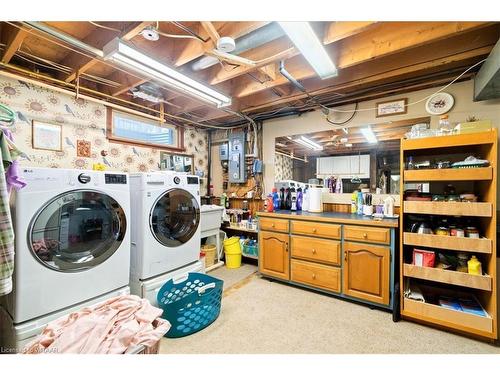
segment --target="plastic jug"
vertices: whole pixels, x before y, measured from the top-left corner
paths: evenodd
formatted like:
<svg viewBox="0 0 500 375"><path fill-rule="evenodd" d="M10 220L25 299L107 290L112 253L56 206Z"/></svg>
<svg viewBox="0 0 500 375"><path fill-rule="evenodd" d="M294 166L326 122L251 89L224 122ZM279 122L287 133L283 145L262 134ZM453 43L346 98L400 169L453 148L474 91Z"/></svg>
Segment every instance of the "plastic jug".
<svg viewBox="0 0 500 375"><path fill-rule="evenodd" d="M468 262L467 261L468 267L468 273L471 274L478 275L482 275L482 268L481 263L474 254Z"/></svg>

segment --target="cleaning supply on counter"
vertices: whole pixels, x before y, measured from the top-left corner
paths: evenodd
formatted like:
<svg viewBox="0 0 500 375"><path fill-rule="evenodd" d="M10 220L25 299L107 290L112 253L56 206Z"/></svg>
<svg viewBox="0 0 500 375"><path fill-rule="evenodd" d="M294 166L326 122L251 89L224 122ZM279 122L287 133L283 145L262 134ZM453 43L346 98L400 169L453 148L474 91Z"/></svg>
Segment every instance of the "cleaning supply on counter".
<svg viewBox="0 0 500 375"><path fill-rule="evenodd" d="M265 206L267 212L273 212L274 206L273 200L273 196L270 194L269 194L266 199Z"/></svg>
<svg viewBox="0 0 500 375"><path fill-rule="evenodd" d="M286 188L285 193L286 191L285 204L285 210L290 210L292 205L292 200L291 195L290 188Z"/></svg>
<svg viewBox="0 0 500 375"><path fill-rule="evenodd" d="M291 205L290 210L292 211L296 211L297 209L297 193L294 187L290 188L291 200Z"/></svg>
<svg viewBox="0 0 500 375"><path fill-rule="evenodd" d="M302 205L302 211L303 211L307 212L309 209L309 189L306 187L304 190L303 194Z"/></svg>
<svg viewBox="0 0 500 375"><path fill-rule="evenodd" d="M273 188L272 192L273 200L273 207L274 211L276 211L280 209L280 201L278 193L276 188Z"/></svg>
<svg viewBox="0 0 500 375"><path fill-rule="evenodd" d="M285 189L286 188L282 187L280 189L280 208L281 210L285 210L286 208L286 203L285 199L286 199L285 193Z"/></svg>
<svg viewBox="0 0 500 375"><path fill-rule="evenodd" d="M297 203L296 205L297 211L302 211L303 201L303 197L302 188L299 187L297 190Z"/></svg>
<svg viewBox="0 0 500 375"><path fill-rule="evenodd" d="M357 213L358 215L362 215L363 213L363 194L361 191L357 193Z"/></svg>
<svg viewBox="0 0 500 375"><path fill-rule="evenodd" d="M474 254L471 258L467 263L468 265L468 272L469 274L478 275L482 275L482 267L481 263Z"/></svg>
<svg viewBox="0 0 500 375"><path fill-rule="evenodd" d="M394 216L394 207L395 201L393 197L391 196L389 196L384 199L384 216L386 216L390 217Z"/></svg>
<svg viewBox="0 0 500 375"><path fill-rule="evenodd" d="M351 212L352 214L356 214L357 212L357 199L358 193L356 189L351 195Z"/></svg>

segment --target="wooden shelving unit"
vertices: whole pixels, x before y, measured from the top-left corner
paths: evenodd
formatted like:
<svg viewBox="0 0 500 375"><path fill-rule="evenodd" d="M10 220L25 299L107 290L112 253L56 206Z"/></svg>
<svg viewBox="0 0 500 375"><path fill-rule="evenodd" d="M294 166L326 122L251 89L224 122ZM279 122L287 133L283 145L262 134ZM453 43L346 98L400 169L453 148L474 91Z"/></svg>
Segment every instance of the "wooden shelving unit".
<svg viewBox="0 0 500 375"><path fill-rule="evenodd" d="M442 169L420 170L404 170L404 178L406 182L436 181L466 181L487 180L491 180L493 175L493 167L483 167L485 168L463 169Z"/></svg>
<svg viewBox="0 0 500 375"><path fill-rule="evenodd" d="M492 208L492 203L486 202L450 202L442 201L444 202L420 201L404 201L403 204L405 213L425 214L456 216L491 217L493 213Z"/></svg>
<svg viewBox="0 0 500 375"><path fill-rule="evenodd" d="M454 250L464 252L468 252L490 254L492 253L492 239L480 238L479 239L473 238L459 237L445 236L430 234L421 234L405 232L403 234L403 244L406 245L421 246L425 247L449 250Z"/></svg>
<svg viewBox="0 0 500 375"><path fill-rule="evenodd" d="M484 275L471 275L467 273L427 267L422 267L409 264L404 264L403 272L404 276L433 281L452 285L463 286L471 288L484 290L488 291L492 291L492 280L490 276Z"/></svg>
<svg viewBox="0 0 500 375"><path fill-rule="evenodd" d="M481 316L440 306L429 301L421 302L406 298L401 293L401 316L405 318L442 327L446 329L497 340L498 332L497 290L498 286L497 271L496 215L497 179L497 129L485 132L417 139L402 139L401 144L401 172L400 191L404 193L405 183L428 182L432 193L441 193L432 189L442 189L443 184L454 182L472 187L475 194L480 197L480 202L448 202L406 201L402 202L400 220L400 284L403 288L407 279L426 288L434 288L442 295L457 295L465 297L472 295L479 301L486 312L488 316ZM423 234L405 232L408 214L426 215L463 216L470 219L476 218L482 238L469 238ZM415 247L433 250L464 252L478 255L482 263L483 275L473 275L466 273L438 268L420 267L405 263L411 258L411 253ZM490 161L490 166L482 168L450 169L404 170L408 156L443 160L448 155L461 155L465 157L471 154Z"/></svg>

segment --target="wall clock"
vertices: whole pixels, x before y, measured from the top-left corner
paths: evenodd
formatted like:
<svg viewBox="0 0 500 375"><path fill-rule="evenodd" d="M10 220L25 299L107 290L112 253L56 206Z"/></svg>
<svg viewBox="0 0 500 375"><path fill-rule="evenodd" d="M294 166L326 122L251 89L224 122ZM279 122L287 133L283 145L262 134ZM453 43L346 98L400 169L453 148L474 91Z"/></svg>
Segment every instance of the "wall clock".
<svg viewBox="0 0 500 375"><path fill-rule="evenodd" d="M426 104L426 110L429 114L436 115L440 115L448 112L453 107L454 103L454 97L448 93L443 92L432 95L427 101Z"/></svg>

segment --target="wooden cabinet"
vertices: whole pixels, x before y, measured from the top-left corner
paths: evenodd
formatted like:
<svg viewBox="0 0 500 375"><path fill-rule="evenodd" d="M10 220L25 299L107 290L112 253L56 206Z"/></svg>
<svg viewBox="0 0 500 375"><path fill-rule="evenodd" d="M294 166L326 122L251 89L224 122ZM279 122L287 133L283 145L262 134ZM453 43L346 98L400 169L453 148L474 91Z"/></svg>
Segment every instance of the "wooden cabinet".
<svg viewBox="0 0 500 375"><path fill-rule="evenodd" d="M259 231L259 270L262 274L285 280L289 280L289 235L287 234L264 231Z"/></svg>
<svg viewBox="0 0 500 375"><path fill-rule="evenodd" d="M390 251L389 247L358 243L348 242L344 242L343 247L344 256L343 273L343 294L364 300L384 305L389 304L390 296Z"/></svg>

